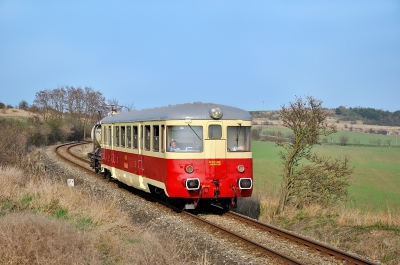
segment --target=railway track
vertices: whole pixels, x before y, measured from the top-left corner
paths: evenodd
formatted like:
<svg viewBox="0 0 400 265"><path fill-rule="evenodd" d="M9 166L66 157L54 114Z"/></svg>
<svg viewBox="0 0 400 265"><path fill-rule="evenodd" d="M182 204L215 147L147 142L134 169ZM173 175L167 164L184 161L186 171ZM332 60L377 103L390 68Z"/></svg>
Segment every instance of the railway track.
<svg viewBox="0 0 400 265"><path fill-rule="evenodd" d="M272 237L281 241L289 241L293 243L299 248L303 248L305 252L310 252L310 255L321 255L327 258L327 263L332 258L336 261L341 264L379 264L368 260L362 257L345 252L339 249L333 247L299 235L294 234L269 224L263 223L248 217L240 214L230 211L223 214L223 218L225 218L231 221L239 223L245 227L250 228L256 230L260 237L264 238L268 237ZM239 224L236 226L239 227ZM305 264L309 264L308 262Z"/></svg>
<svg viewBox="0 0 400 265"><path fill-rule="evenodd" d="M156 201L171 208L177 212L181 212L184 216L197 223L206 226L216 234L222 234L242 243L245 248L251 249L255 256L269 256L279 264L323 264L318 259L333 264L379 264L361 257L342 251L338 249L304 237L299 236L271 225L259 222L258 221L230 211L218 217L226 220L221 223L232 222L236 222L235 227L241 226L255 230L259 237L274 237L274 240L290 245L287 249L302 248L306 253L307 259L291 255L290 251L285 253L284 251L276 250L276 247L271 247L258 240L242 236L248 234L240 228L238 233L232 229L232 225L228 226L215 221L215 218L210 218L211 215L195 214L175 208L161 201ZM91 168L89 161L73 154L71 149L77 146L88 143L86 142L67 144L58 146L55 151L67 162L75 165L88 172L95 174ZM139 196L149 196L145 192ZM310 263L310 259L315 261L315 263Z"/></svg>

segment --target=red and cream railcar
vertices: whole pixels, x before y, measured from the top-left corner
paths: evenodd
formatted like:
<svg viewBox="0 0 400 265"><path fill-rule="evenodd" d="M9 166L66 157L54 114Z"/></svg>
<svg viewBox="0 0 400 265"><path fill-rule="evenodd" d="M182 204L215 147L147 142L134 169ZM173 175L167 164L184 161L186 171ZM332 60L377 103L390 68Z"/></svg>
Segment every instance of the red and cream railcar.
<svg viewBox="0 0 400 265"><path fill-rule="evenodd" d="M219 203L223 207L236 204L236 197L249 197L252 193L253 178L252 169L252 153L250 148L252 116L247 111L230 106L204 103L193 103L115 114L111 114L103 119L92 131L93 142L100 144L98 161L92 156L92 167L106 175L135 188L148 192L161 193L171 200L177 201L187 209L193 209L199 204Z"/></svg>

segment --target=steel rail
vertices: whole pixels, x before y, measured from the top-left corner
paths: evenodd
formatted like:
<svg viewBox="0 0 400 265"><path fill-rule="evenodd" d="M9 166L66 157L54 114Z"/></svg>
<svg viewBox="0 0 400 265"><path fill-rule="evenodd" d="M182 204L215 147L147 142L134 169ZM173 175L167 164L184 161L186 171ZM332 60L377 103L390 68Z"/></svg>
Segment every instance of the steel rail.
<svg viewBox="0 0 400 265"><path fill-rule="evenodd" d="M265 253L269 256L273 258L277 258L278 259L286 264L297 264L295 265L306 264L284 254L262 245L258 243L231 231L213 223L203 219L197 216L186 211L181 212L188 216L192 219L193 219L197 222L204 224L218 231L222 231L223 232L229 236L239 240L243 242L249 246L257 249Z"/></svg>
<svg viewBox="0 0 400 265"><path fill-rule="evenodd" d="M359 256L346 252L336 248L316 241L299 235L294 234L269 224L263 223L256 220L240 214L231 211L224 213L224 216L230 217L241 221L246 223L251 226L255 227L268 232L277 236L283 238L293 241L300 245L304 245L305 246L316 250L326 255L332 256L339 260L343 260L351 264L360 265L379 265L379 263L376 263Z"/></svg>

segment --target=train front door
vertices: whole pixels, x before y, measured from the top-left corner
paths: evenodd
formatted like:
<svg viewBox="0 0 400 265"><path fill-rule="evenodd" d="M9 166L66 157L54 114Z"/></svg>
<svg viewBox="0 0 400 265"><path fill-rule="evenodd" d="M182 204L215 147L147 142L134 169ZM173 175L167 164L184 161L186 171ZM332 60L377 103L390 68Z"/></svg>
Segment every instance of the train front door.
<svg viewBox="0 0 400 265"><path fill-rule="evenodd" d="M206 178L211 180L226 179L226 139L223 138L222 129L222 122L213 122L209 122L207 126L207 132L208 134L205 141L205 145L204 149L206 160L205 164Z"/></svg>

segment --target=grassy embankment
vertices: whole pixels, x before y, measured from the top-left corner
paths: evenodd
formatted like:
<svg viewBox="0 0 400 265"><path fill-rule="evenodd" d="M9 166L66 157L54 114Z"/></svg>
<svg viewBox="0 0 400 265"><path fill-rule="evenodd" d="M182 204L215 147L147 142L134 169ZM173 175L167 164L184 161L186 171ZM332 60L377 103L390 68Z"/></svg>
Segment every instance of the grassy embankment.
<svg viewBox="0 0 400 265"><path fill-rule="evenodd" d="M272 223L280 227L295 231L301 234L312 237L334 246L377 260L383 264L400 264L400 184L400 148L390 147L351 146L327 145L315 146L314 151L334 158L345 154L350 154L351 162L355 169L350 181L348 202L331 208L324 208L318 205L311 205L305 209L297 209L287 208L283 214L279 215L274 214L278 204L281 179L280 175L283 166L278 154L282 149L271 142L252 141L252 146L254 162L254 172L255 196L260 202L261 211L260 220ZM363 135L362 142L369 143L368 137L378 137L378 135ZM355 138L356 133L345 132Z"/></svg>
<svg viewBox="0 0 400 265"><path fill-rule="evenodd" d="M196 250L195 246L187 240L182 241L182 236L173 239L167 231L154 232L145 230L134 223L131 216L119 209L117 200L108 194L92 193L83 192L76 188L70 188L64 183L60 183L49 176L29 176L21 170L11 167L0 167L0 264L209 264L204 259L203 252L198 260L185 256L182 246Z"/></svg>

